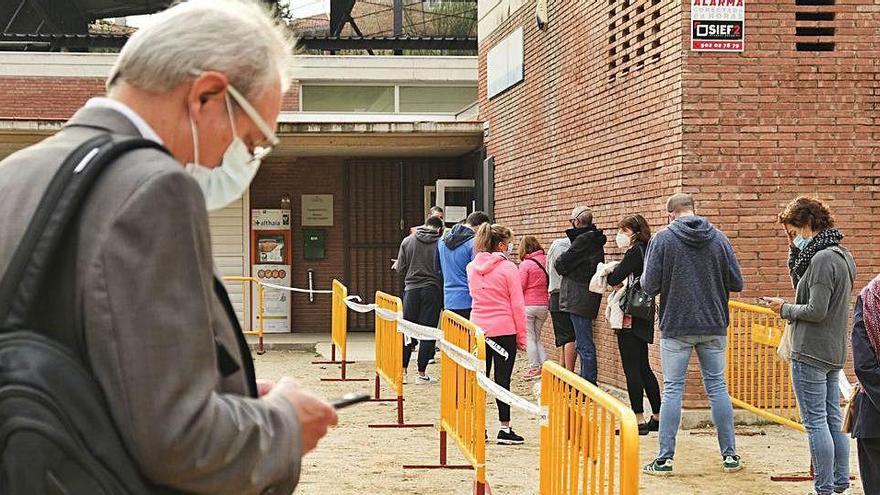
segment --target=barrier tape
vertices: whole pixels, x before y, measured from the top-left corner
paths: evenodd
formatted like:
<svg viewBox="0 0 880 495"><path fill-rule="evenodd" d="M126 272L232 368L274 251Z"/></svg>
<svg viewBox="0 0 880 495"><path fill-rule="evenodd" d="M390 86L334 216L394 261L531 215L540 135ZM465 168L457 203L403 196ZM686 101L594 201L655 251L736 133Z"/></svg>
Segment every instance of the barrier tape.
<svg viewBox="0 0 880 495"><path fill-rule="evenodd" d="M317 294L332 294L333 290L324 290L306 289L290 287L278 285L266 282L260 282L265 287L292 292L302 293Z"/></svg>
<svg viewBox="0 0 880 495"><path fill-rule="evenodd" d="M345 301L347 306L352 310L363 313L374 311L381 319L398 322L398 331L403 334L408 344L410 339L425 340L434 340L447 355L457 363L470 371L475 371L478 384L486 391L504 403L538 417L543 421L548 420L548 414L546 409L498 385L485 374L485 370L480 368L481 362L476 357L445 340L440 329L414 323L404 319L402 314L379 307L375 304L358 304L353 301L361 299L357 296L349 296ZM486 337L486 344L505 359L509 359L509 353L498 344Z"/></svg>
<svg viewBox="0 0 880 495"><path fill-rule="evenodd" d="M352 295L345 298L344 301L347 307L352 310L359 313L368 313L376 310L377 306L375 303L369 304L364 304L360 303L361 299L358 295Z"/></svg>
<svg viewBox="0 0 880 495"><path fill-rule="evenodd" d="M509 359L509 355L507 351L502 347L494 341L486 337L485 340L486 344L495 352L501 356L506 360Z"/></svg>
<svg viewBox="0 0 880 495"><path fill-rule="evenodd" d="M521 397L510 391L502 387L489 378L483 371L476 374L478 384L485 390L494 396L499 400L513 407L515 407L540 418L543 422L548 419L547 414L541 406Z"/></svg>

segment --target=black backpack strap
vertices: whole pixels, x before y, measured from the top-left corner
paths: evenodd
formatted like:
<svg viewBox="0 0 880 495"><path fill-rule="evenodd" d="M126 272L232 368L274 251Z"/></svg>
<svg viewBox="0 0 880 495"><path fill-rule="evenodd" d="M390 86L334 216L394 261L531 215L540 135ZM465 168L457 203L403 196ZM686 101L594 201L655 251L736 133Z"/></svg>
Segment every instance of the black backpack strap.
<svg viewBox="0 0 880 495"><path fill-rule="evenodd" d="M540 269L544 272L546 278L547 278L549 284L549 275L545 267L538 261L533 258L527 258L526 261L531 261L538 265Z"/></svg>
<svg viewBox="0 0 880 495"><path fill-rule="evenodd" d="M47 276L48 268L59 249L61 240L68 226L74 224L85 198L104 170L122 155L134 149L151 148L168 153L163 146L151 140L108 134L102 134L86 141L72 152L65 160L51 181L38 206L30 223L13 255L0 285L0 331L4 332L25 329L28 317L37 302L37 296Z"/></svg>

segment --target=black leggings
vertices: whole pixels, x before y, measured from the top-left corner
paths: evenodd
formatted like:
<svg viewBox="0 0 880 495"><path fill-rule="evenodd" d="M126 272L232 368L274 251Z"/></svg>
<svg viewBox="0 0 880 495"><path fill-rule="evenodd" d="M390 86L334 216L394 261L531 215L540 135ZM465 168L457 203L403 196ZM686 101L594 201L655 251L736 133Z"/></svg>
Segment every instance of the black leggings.
<svg viewBox="0 0 880 495"><path fill-rule="evenodd" d="M618 345L627 385L627 389L632 409L635 413L640 414L644 412L643 403L643 393L647 395L654 414L659 414L661 402L659 385L655 375L650 367L647 342L641 339L628 330L617 330Z"/></svg>
<svg viewBox="0 0 880 495"><path fill-rule="evenodd" d="M494 361L495 370L494 382L506 389L510 390L511 379L513 371L517 350L516 339L516 335L507 335L489 338L503 348L507 353L509 357L506 359L492 349L487 342L486 349L486 375L490 376ZM496 400L498 409L500 422L510 422L510 406L502 401Z"/></svg>
<svg viewBox="0 0 880 495"><path fill-rule="evenodd" d="M403 304L403 317L408 321L422 325L436 327L439 321L443 300L443 292L439 287L429 286L404 291ZM424 372L435 353L435 340L424 340L419 342L418 361L417 366L419 372ZM413 338L408 345L404 344L403 355L403 367L405 371L408 367L413 348L417 341Z"/></svg>

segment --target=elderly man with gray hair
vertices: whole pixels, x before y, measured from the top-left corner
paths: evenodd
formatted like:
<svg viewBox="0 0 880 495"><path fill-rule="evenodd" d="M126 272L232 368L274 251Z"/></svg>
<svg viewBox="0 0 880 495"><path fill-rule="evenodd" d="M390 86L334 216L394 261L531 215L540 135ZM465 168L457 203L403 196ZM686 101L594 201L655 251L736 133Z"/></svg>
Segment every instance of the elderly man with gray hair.
<svg viewBox="0 0 880 495"><path fill-rule="evenodd" d="M743 280L739 264L728 238L707 220L696 215L694 200L690 195L679 193L670 197L666 204L669 226L657 233L649 244L641 282L642 290L651 296L660 295L661 356L664 384L659 427L659 453L656 459L642 469L648 475L672 475L676 436L680 424L681 406L690 356L695 351L698 357L705 389L708 395L721 453L721 467L726 472L735 472L742 468L735 444L733 411L725 378L729 293L743 290Z"/></svg>
<svg viewBox="0 0 880 495"><path fill-rule="evenodd" d="M333 408L286 377L275 383L256 381L252 359L235 313L213 266L207 212L229 204L245 193L262 159L277 141L273 131L290 77L286 72L293 45L283 28L258 3L240 0L196 0L176 5L159 15L157 21L135 33L120 53L107 83L107 97L92 99L55 135L0 162L0 276L10 270L11 258L52 179L66 157L85 142L102 135L141 137L161 144L165 151L141 148L118 157L100 176L63 239L64 255L54 262L52 280L40 291L39 327L67 332L47 335L57 341L74 345L104 398L105 406L126 450L148 485L165 487L171 492L226 494L290 493L298 483L302 455L314 448L337 418Z"/></svg>

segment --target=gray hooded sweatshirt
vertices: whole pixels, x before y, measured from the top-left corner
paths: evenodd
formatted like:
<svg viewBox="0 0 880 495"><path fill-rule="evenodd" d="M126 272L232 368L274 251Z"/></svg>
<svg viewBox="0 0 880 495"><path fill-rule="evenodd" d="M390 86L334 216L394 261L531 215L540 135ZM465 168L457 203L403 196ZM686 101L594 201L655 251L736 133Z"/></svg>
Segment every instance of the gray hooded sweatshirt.
<svg viewBox="0 0 880 495"><path fill-rule="evenodd" d="M396 265L396 270L400 273L405 275L405 290L434 286L442 290L443 286L443 279L436 263L437 251L437 244L441 236L437 230L424 226L419 226L413 235L407 237L401 242Z"/></svg>
<svg viewBox="0 0 880 495"><path fill-rule="evenodd" d="M704 218L696 216L678 218L666 228L658 232L649 244L646 256L644 271L641 278L642 290L651 296L660 295L660 326L662 338L705 335L714 336L726 336L729 320L729 293L743 290L743 280L739 264L728 238Z"/></svg>

